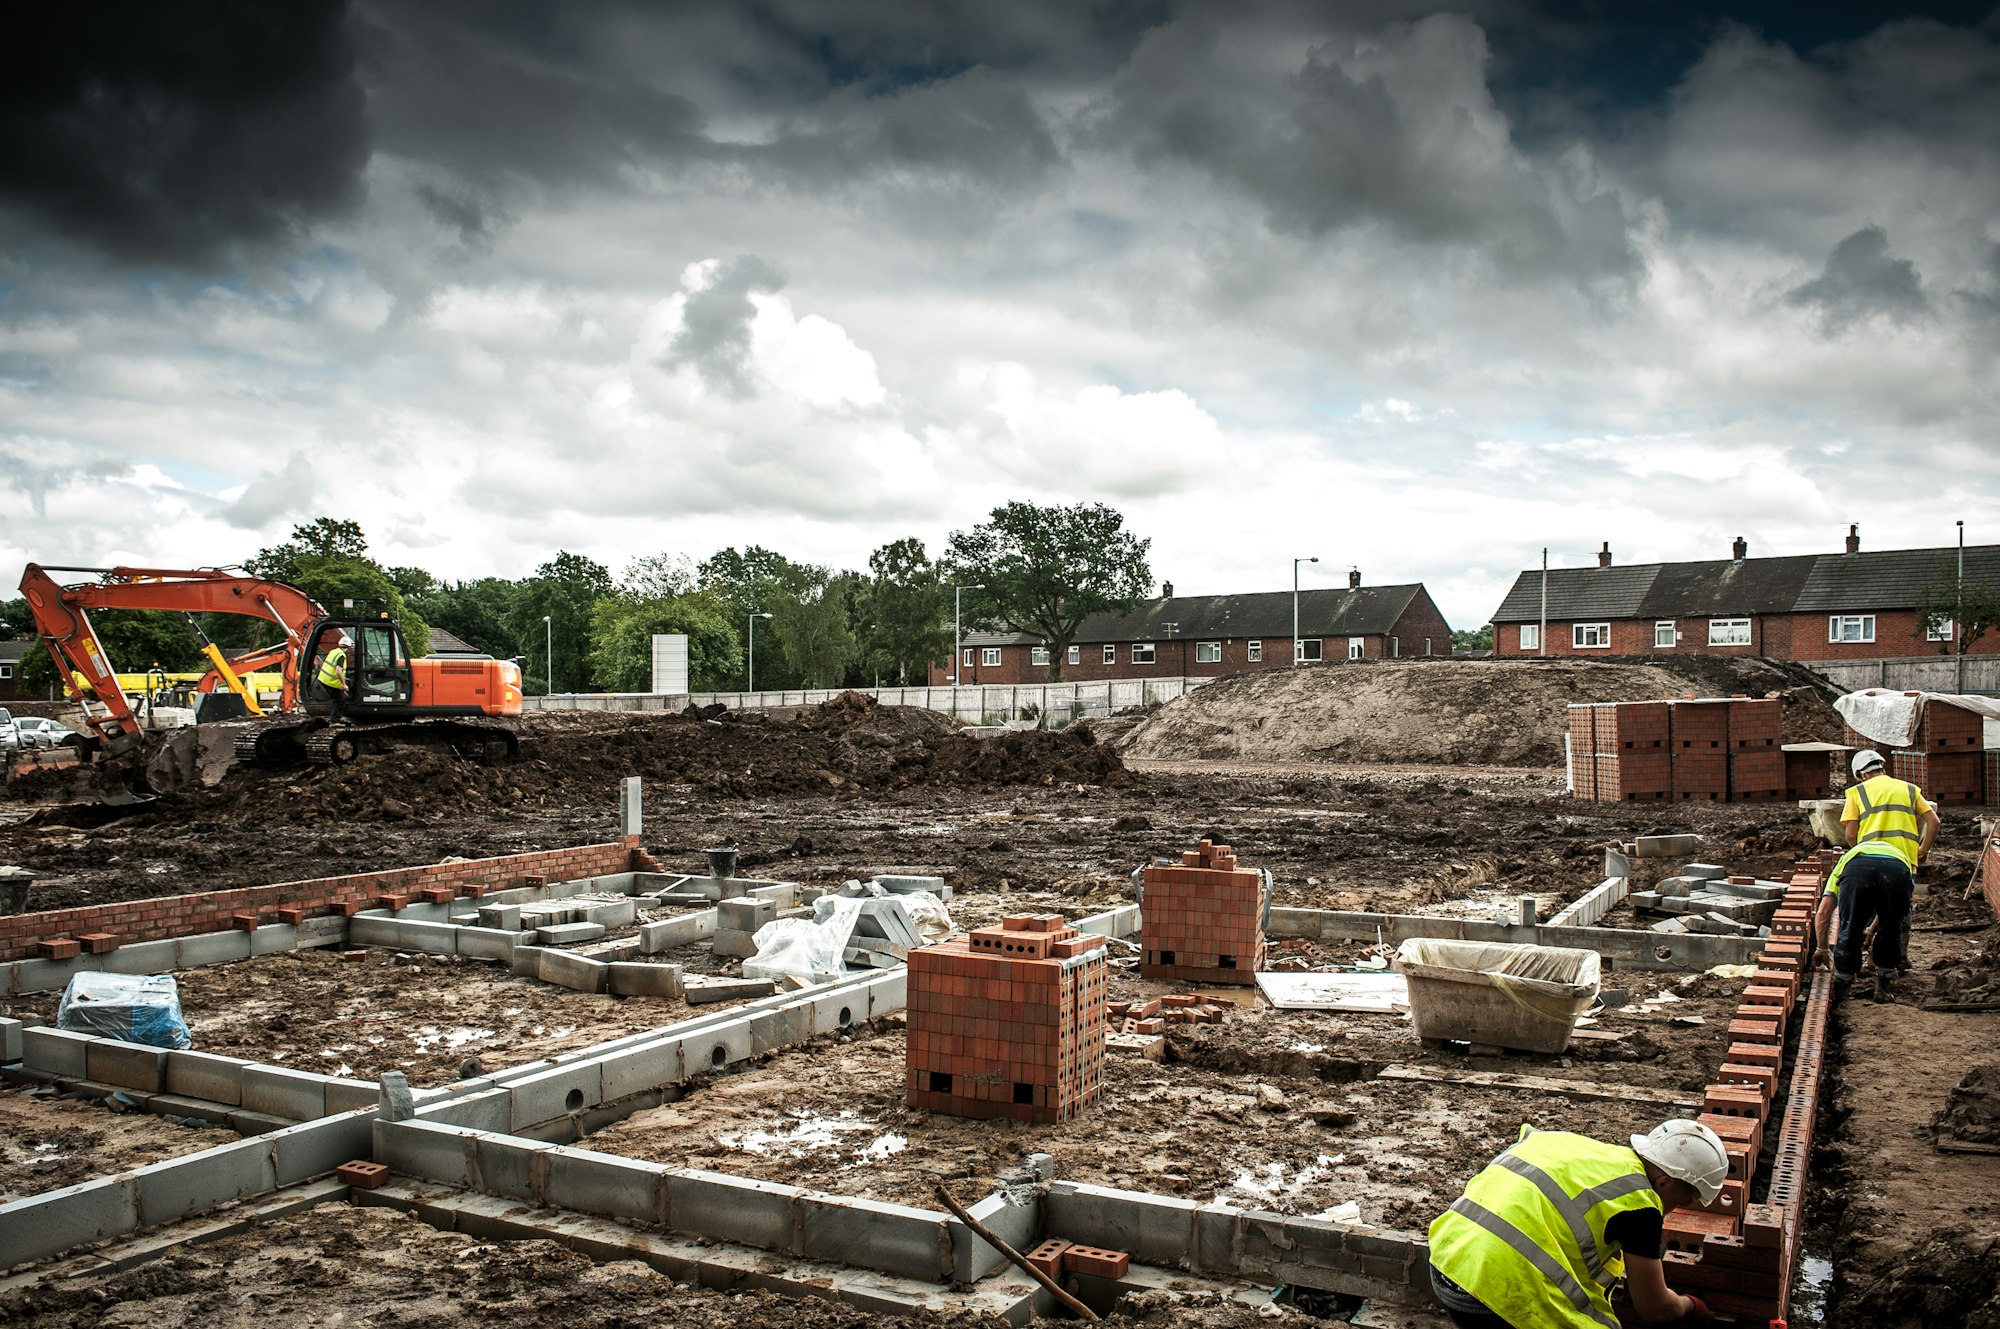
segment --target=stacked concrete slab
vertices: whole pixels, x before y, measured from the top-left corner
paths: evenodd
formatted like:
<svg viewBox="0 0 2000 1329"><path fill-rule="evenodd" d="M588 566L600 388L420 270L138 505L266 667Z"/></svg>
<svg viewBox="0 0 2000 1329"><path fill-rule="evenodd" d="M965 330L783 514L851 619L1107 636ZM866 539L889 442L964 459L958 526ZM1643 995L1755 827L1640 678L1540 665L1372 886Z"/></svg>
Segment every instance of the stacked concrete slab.
<svg viewBox="0 0 2000 1329"><path fill-rule="evenodd" d="M1183 853L1180 866L1150 865L1143 870L1141 973L1149 977L1252 986L1265 958L1264 915L1267 887L1262 873L1240 867L1232 849L1202 839L1195 850Z"/></svg>
<svg viewBox="0 0 2000 1329"><path fill-rule="evenodd" d="M1107 970L1104 938L1079 933L1059 915L1010 915L1001 926L909 952L905 1095L913 1106L961 1116L1047 1122L1072 1120L1097 1101L1101 1093L1106 1028Z"/></svg>

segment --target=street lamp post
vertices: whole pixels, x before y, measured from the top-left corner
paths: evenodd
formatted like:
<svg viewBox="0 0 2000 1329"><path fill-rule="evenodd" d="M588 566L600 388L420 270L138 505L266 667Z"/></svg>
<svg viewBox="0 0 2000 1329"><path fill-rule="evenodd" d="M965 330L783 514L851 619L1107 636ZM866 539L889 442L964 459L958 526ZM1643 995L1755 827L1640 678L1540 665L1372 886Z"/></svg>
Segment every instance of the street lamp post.
<svg viewBox="0 0 2000 1329"><path fill-rule="evenodd" d="M757 612L747 615L748 635L748 649L746 669L746 693L754 693L754 623L759 619L772 619L772 614L765 612Z"/></svg>
<svg viewBox="0 0 2000 1329"><path fill-rule="evenodd" d="M1293 603L1293 665L1300 663L1302 644L1300 638L1299 605L1299 568L1301 563L1310 562L1316 564L1319 560L1317 556L1306 558L1296 558L1292 559L1294 574Z"/></svg>
<svg viewBox="0 0 2000 1329"><path fill-rule="evenodd" d="M1954 619L1952 627L1952 646L1956 656L1955 677L1955 691L1962 695L1965 689L1965 647L1963 617L1963 570L1964 548L1964 520L1957 520L1958 548Z"/></svg>
<svg viewBox="0 0 2000 1329"><path fill-rule="evenodd" d="M545 615L545 693L553 696L552 616Z"/></svg>
<svg viewBox="0 0 2000 1329"><path fill-rule="evenodd" d="M962 590L967 589L981 590L986 589L985 584L954 584L954 641L952 661L953 717L958 719L958 699L957 695L962 663L962 635L961 624Z"/></svg>

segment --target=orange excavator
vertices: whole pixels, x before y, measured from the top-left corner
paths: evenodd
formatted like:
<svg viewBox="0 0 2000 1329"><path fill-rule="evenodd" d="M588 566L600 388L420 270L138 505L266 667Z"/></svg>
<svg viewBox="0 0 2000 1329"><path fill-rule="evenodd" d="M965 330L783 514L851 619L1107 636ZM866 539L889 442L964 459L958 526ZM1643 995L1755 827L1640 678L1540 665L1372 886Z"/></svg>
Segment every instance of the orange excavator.
<svg viewBox="0 0 2000 1329"><path fill-rule="evenodd" d="M184 787L200 778L200 738L189 731L151 731L121 691L114 666L90 623L88 610L104 608L163 610L185 614L192 629L196 612L238 614L269 620L284 633L276 645L228 656L194 629L211 667L197 691L234 690L254 715L264 711L239 678L256 670L279 669L283 682L275 716L234 736L230 755L266 766L305 762L346 763L367 752L423 747L486 761L509 760L518 751L515 732L491 719L521 713L520 668L510 660L411 658L398 624L385 616L331 615L299 588L234 569L84 568L29 565L21 583L39 638L77 698L88 726L83 753L101 775L99 796L115 803ZM344 723L330 723L331 699L316 677L321 662L343 637L351 641ZM50 573L92 574L92 579L62 585Z"/></svg>

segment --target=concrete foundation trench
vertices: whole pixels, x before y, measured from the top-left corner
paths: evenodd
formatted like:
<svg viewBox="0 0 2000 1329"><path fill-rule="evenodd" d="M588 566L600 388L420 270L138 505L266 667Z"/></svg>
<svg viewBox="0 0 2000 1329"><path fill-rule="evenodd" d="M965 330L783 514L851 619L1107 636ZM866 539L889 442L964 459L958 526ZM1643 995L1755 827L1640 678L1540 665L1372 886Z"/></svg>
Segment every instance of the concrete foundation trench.
<svg viewBox="0 0 2000 1329"><path fill-rule="evenodd" d="M1141 907L1128 903L1065 921L1108 955L1114 1010L1204 1013L1114 1023L1099 1100L1061 1121L981 1121L909 1107L903 1087L913 972L899 963L793 989L729 979L750 924L801 904L797 883L672 873L641 847L636 790L628 790L623 837L600 845L5 920L17 958L0 966L6 1201L0 1207L0 1304L10 1320L47 1324L137 1296L222 1326L368 1265L382 1297L524 1306L518 1280L562 1282L571 1305L639 1307L659 1323L864 1323L867 1317L985 1317L1016 1324L1070 1312L928 1193L942 1181L989 1231L1024 1252L1051 1238L1130 1257L1116 1273L1069 1269L1064 1284L1095 1311L1220 1325L1288 1315L1386 1326L1444 1323L1428 1301L1423 1226L1523 1123L1620 1139L1668 1116L1705 1116L1731 1145L1732 1181L1713 1211L1669 1217L1669 1281L1743 1323L1816 1321L1833 1239L1817 1192L1829 1097L1841 1072L1830 981L1812 972L1808 916L1829 856L1805 855L1782 882L1766 935L1672 934L1632 926L1621 860L1561 912L1391 914L1260 906L1270 966L1357 960L1410 936L1595 948L1625 1004L1595 1012L1562 1054L1526 1055L1417 1039L1403 1014L1274 1009L1235 989L1144 973ZM177 1051L57 1029L54 1000L74 973L178 974L198 1045ZM1013 901L969 895L951 902L960 926L994 925ZM518 1269L508 1251L541 1252Z"/></svg>

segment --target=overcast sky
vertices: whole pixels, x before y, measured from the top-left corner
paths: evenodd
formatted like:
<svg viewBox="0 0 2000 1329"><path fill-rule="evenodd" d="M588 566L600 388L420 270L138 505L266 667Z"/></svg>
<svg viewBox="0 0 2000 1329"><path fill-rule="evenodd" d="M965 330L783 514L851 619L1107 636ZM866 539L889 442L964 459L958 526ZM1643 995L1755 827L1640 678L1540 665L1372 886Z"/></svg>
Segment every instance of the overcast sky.
<svg viewBox="0 0 2000 1329"><path fill-rule="evenodd" d="M243 0L27 7L9 16L16 61L0 92L0 571L25 563L200 565L236 562L317 515L359 520L380 560L455 577L524 575L562 548L622 569L634 557L760 543L799 559L860 568L874 546L917 535L934 551L1003 500L1110 503L1152 544L1153 573L1184 594L1289 588L1294 557L1319 556L1303 586L1424 581L1454 627L1484 623L1521 567L1586 563L1606 539L1620 562L1721 558L1739 534L1757 555L1837 550L1850 521L1870 549L2000 540L2000 19L1991 3L1884 8L1624 3L1180 3L1175 0L748 0L732 3Z"/></svg>

